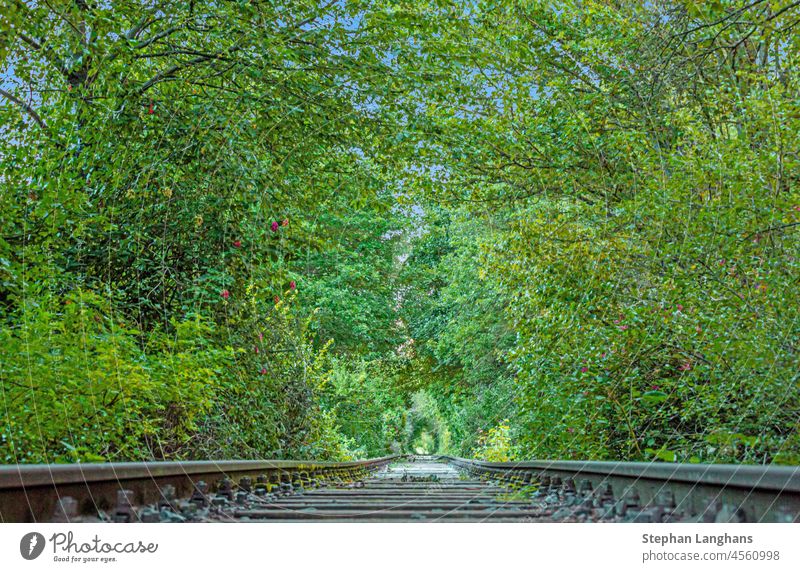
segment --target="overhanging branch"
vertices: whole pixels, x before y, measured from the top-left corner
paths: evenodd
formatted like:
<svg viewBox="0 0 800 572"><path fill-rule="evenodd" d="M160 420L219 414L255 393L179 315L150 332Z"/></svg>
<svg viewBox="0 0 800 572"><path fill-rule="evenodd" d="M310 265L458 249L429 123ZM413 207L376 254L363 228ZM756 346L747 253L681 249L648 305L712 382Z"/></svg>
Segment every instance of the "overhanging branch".
<svg viewBox="0 0 800 572"><path fill-rule="evenodd" d="M7 91L0 88L0 94L7 99L18 106L30 116L41 128L46 130L48 128L45 122L31 106Z"/></svg>

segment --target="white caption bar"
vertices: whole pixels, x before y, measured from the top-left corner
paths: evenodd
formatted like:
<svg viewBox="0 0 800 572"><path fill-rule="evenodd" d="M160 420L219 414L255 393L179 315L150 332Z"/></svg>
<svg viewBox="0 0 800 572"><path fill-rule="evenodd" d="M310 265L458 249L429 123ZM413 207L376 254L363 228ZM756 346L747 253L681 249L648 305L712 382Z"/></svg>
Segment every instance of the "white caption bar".
<svg viewBox="0 0 800 572"><path fill-rule="evenodd" d="M120 525L0 524L0 568L4 570L103 570L149 572L164 570L188 572L191 568L237 570L345 570L349 571L474 570L493 572L512 565L517 570L569 570L582 565L588 569L651 570L800 570L800 524L675 525L533 524L338 524L313 523L267 524L245 523L237 524L147 524Z"/></svg>

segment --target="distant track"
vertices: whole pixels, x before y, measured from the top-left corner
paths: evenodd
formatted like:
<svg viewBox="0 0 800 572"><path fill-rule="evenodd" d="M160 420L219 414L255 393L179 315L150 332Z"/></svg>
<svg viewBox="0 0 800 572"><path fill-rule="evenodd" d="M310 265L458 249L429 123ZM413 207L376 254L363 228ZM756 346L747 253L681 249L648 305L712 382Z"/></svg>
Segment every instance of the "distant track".
<svg viewBox="0 0 800 572"><path fill-rule="evenodd" d="M0 520L7 522L54 522L105 521L113 522L356 521L628 522L800 522L800 467L563 461L548 462L494 463L439 456L393 456L363 461L332 463L309 461L217 461L89 464L76 465L0 466Z"/></svg>

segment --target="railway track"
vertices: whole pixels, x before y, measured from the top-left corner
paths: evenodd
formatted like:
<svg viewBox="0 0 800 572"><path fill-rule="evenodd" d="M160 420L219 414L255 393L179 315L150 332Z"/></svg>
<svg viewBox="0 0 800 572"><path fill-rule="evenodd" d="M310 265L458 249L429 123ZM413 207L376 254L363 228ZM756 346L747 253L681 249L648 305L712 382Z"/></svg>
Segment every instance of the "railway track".
<svg viewBox="0 0 800 572"><path fill-rule="evenodd" d="M395 456L345 463L274 461L172 462L0 467L0 519L4 522L158 522L339 521L378 522L409 521L434 522L800 522L800 467L589 462L578 461L507 463L492 463L449 457Z"/></svg>

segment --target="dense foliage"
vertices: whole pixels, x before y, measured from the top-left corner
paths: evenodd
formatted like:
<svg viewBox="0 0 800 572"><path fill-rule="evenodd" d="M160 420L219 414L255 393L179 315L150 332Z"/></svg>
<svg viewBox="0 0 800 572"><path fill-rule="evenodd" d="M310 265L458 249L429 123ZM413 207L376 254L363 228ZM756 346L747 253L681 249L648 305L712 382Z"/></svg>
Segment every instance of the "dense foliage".
<svg viewBox="0 0 800 572"><path fill-rule="evenodd" d="M786 0L613 2L598 0L468 2L358 0L315 4L246 2L11 0L0 16L0 185L0 389L5 417L0 442L2 462L169 458L276 457L349 458L403 450L438 451L496 459L544 457L800 463L800 150L800 4Z"/></svg>

